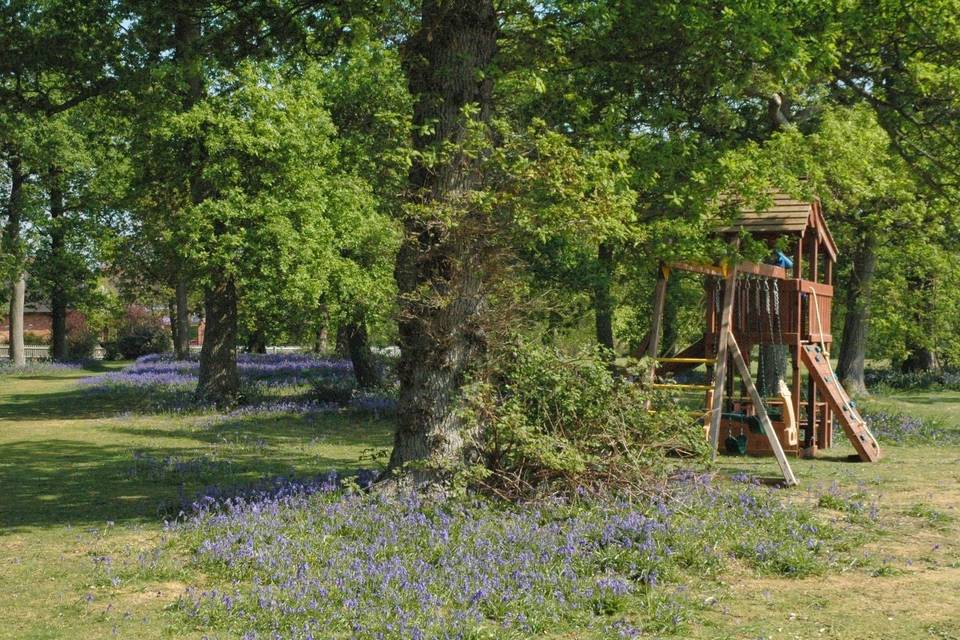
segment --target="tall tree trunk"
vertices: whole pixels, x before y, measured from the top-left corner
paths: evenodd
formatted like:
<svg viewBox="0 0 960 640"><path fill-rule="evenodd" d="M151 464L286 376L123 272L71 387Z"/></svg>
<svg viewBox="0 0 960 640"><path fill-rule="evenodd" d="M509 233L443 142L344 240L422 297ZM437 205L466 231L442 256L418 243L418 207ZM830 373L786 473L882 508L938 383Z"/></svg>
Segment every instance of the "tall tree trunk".
<svg viewBox="0 0 960 640"><path fill-rule="evenodd" d="M236 359L237 321L237 295L234 277L215 267L209 274L209 282L204 293L206 323L204 341L200 356L200 374L196 393L199 400L226 406L236 401L239 395L239 380ZM196 13L183 11L175 16L174 32L175 40L175 58L183 75L185 89L182 105L184 111L190 110L204 98L203 60L198 50L201 33L200 19ZM191 140L185 145L184 156L190 167L189 182L192 203L197 206L207 199L210 190L202 175L207 152L198 141ZM213 231L214 237L222 234L224 230L215 224Z"/></svg>
<svg viewBox="0 0 960 640"><path fill-rule="evenodd" d="M55 166L50 172L49 201L51 221L51 260L63 274L66 262L64 194L61 181L63 172ZM58 277L53 280L51 295L52 335L52 356L54 360L64 360L68 358L67 339L67 316L68 304L67 284L64 277Z"/></svg>
<svg viewBox="0 0 960 640"><path fill-rule="evenodd" d="M168 299L168 316L170 323L170 329L172 344L176 347L178 340L178 328L175 320L176 312L176 301L174 297L173 299Z"/></svg>
<svg viewBox="0 0 960 640"><path fill-rule="evenodd" d="M188 295L188 287L185 279L181 275L177 279L175 289L176 315L174 324L176 328L174 343L175 356L177 360L184 360L189 358L191 334L191 329L189 320Z"/></svg>
<svg viewBox="0 0 960 640"><path fill-rule="evenodd" d="M258 326L250 333L248 344L248 351L252 353L265 354L267 350L266 339L266 334L263 328Z"/></svg>
<svg viewBox="0 0 960 640"><path fill-rule="evenodd" d="M851 395L867 395L865 380L865 361L869 319L868 313L877 259L876 250L876 238L872 232L865 232L860 237L853 259L853 269L846 290L846 312L836 374L840 381Z"/></svg>
<svg viewBox="0 0 960 640"><path fill-rule="evenodd" d="M382 382L379 368L370 348L366 323L362 313L358 313L353 319L343 325L349 354L353 367L354 374L357 385L361 388L371 388L379 386Z"/></svg>
<svg viewBox="0 0 960 640"><path fill-rule="evenodd" d="M900 368L903 373L917 373L931 371L937 371L941 369L941 365L939 359L934 351L925 346L919 345L910 345L908 348L908 354L901 364Z"/></svg>
<svg viewBox="0 0 960 640"><path fill-rule="evenodd" d="M7 162L10 175L10 187L7 206L7 222L3 242L4 251L12 260L10 275L10 302L8 322L9 342L9 359L17 366L25 365L24 324L25 282L24 271L24 250L20 235L23 210L23 186L26 180L19 157L14 156Z"/></svg>
<svg viewBox="0 0 960 640"><path fill-rule="evenodd" d="M677 277L671 277L667 284L667 292L664 309L660 350L658 356L671 356L677 351L679 336L679 313L682 301L681 296L682 292L681 279Z"/></svg>
<svg viewBox="0 0 960 640"><path fill-rule="evenodd" d="M239 378L236 359L237 315L237 305L235 284L230 277L224 282L213 283L205 292L206 326L200 358L200 365L197 395L200 400L220 405L229 405L237 400L239 392Z"/></svg>
<svg viewBox="0 0 960 640"><path fill-rule="evenodd" d="M596 336L598 344L613 352L614 347L613 319L614 307L611 292L611 282L613 275L613 248L608 242L600 242L598 249L598 274L594 294L594 301Z"/></svg>
<svg viewBox="0 0 960 640"><path fill-rule="evenodd" d="M421 25L404 50L403 62L411 93L417 97L414 112L415 148L426 153L416 159L409 176L411 200L419 212L437 210L438 214L418 213L404 220L405 234L397 259L395 274L400 295L399 341L401 346L399 416L390 466L392 470L417 461L410 471L414 485L430 483L443 477L446 471L463 463L468 438L456 408L465 375L485 346L480 322L484 262L482 234L470 230L476 216L464 210L467 193L479 184L475 160L458 150L467 134L468 116L485 123L490 117L492 85L490 66L497 48L498 24L492 0L423 0ZM463 223L451 228L440 212L458 211ZM424 159L435 155L438 151L441 159L429 166ZM475 107L467 116L464 109L468 104Z"/></svg>
<svg viewBox="0 0 960 640"><path fill-rule="evenodd" d="M313 352L317 354L323 354L327 352L328 346L329 314L326 305L322 305L318 315L319 315L318 323L315 330L313 346Z"/></svg>
<svg viewBox="0 0 960 640"><path fill-rule="evenodd" d="M928 273L908 278L908 286L916 302L913 306L914 324L920 331L908 334L907 345L907 355L900 365L901 371L905 373L915 373L940 370L941 366L938 356L930 344L936 335L935 324L935 312L933 308L935 281L933 275Z"/></svg>

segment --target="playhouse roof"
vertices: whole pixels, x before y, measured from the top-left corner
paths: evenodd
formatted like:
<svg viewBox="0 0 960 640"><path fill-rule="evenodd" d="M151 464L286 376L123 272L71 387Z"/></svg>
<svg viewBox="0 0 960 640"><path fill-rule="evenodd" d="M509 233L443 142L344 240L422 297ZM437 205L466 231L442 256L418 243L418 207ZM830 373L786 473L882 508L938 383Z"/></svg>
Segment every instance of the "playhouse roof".
<svg viewBox="0 0 960 640"><path fill-rule="evenodd" d="M819 199L808 201L797 200L781 192L771 192L773 202L769 207L759 210L747 207L741 209L733 224L720 230L724 233L738 232L742 229L752 234L765 236L794 234L803 236L808 228L812 230L835 262L837 257L837 246L830 232L823 214Z"/></svg>

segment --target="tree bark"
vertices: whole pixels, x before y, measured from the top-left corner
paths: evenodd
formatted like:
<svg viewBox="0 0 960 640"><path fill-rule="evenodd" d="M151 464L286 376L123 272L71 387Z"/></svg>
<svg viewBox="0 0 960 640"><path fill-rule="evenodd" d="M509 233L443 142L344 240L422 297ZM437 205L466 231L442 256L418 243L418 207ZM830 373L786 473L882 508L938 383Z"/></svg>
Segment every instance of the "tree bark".
<svg viewBox="0 0 960 640"><path fill-rule="evenodd" d="M614 348L613 318L614 314L614 307L611 292L611 282L613 274L613 248L608 242L600 242L598 249L598 275L595 287L594 298L596 335L598 344L613 352Z"/></svg>
<svg viewBox="0 0 960 640"><path fill-rule="evenodd" d="M314 354L323 354L327 352L328 346L329 314L325 305L323 305L319 313L319 320L315 330L313 349Z"/></svg>
<svg viewBox="0 0 960 640"><path fill-rule="evenodd" d="M174 297L173 299L168 299L168 316L170 323L170 330L172 342L175 349L178 342L178 327L176 323L176 301Z"/></svg>
<svg viewBox="0 0 960 640"><path fill-rule="evenodd" d="M15 366L24 366L26 362L24 335L24 317L26 284L24 274L19 273L11 288L11 296L9 312L9 357Z"/></svg>
<svg viewBox="0 0 960 640"><path fill-rule="evenodd" d="M248 344L248 350L250 353L265 354L267 351L266 346L266 333L261 327L258 327L250 334L250 338Z"/></svg>
<svg viewBox="0 0 960 640"><path fill-rule="evenodd" d="M10 188L8 197L6 230L3 240L4 252L8 254L12 260L10 276L10 301L8 322L9 342L9 359L18 367L26 364L24 337L24 308L25 298L24 249L20 236L23 211L23 186L26 180L19 157L14 156L7 162L10 175Z"/></svg>
<svg viewBox="0 0 960 640"><path fill-rule="evenodd" d="M237 310L236 288L232 278L226 278L224 282L217 282L206 289L205 294L206 324L203 345L201 351L199 376L197 395L200 400L219 405L230 405L238 399L239 391L239 377L236 360Z"/></svg>
<svg viewBox="0 0 960 640"><path fill-rule="evenodd" d="M670 356L677 352L679 336L679 314L682 304L682 284L679 277L671 277L667 284L667 293L662 324L661 343L658 356Z"/></svg>
<svg viewBox="0 0 960 640"><path fill-rule="evenodd" d="M61 182L62 172L59 168L55 167L50 170L49 197L50 214L52 223L50 235L51 239L51 261L62 272L66 264L65 225L64 215L65 211L63 190ZM52 337L52 356L54 360L64 360L68 358L67 337L67 324L68 296L65 278L61 276L53 279L51 294Z"/></svg>
<svg viewBox="0 0 960 640"><path fill-rule="evenodd" d="M174 340L174 344L175 356L177 360L185 360L189 358L190 348L190 329L188 301L188 288L186 280L181 276L177 278L175 290L176 310L176 315L174 324L176 328Z"/></svg>
<svg viewBox="0 0 960 640"><path fill-rule="evenodd" d="M846 312L836 374L843 385L851 395L867 395L865 380L865 362L867 339L869 324L869 306L877 259L876 250L876 238L871 232L865 232L861 236L853 257L853 269L846 290Z"/></svg>
<svg viewBox="0 0 960 640"><path fill-rule="evenodd" d="M200 371L196 396L202 401L226 406L236 401L239 395L239 379L236 360L237 320L237 293L234 278L222 270L214 268L209 275L209 284L205 287L204 298L206 322L204 340L200 356ZM203 73L203 61L197 46L201 36L200 19L196 13L180 12L175 16L175 58L181 70L186 89L182 102L183 111L189 111L203 99L205 91ZM209 186L201 175L207 154L198 141L192 140L187 143L184 154L191 167L189 178L191 200L194 205L202 204L210 194ZM220 225L214 225L213 233L216 237L224 232Z"/></svg>
<svg viewBox="0 0 960 640"><path fill-rule="evenodd" d="M936 333L933 306L935 283L933 276L928 272L908 279L908 286L916 301L913 307L914 326L918 328L920 332L908 334L906 349L907 355L900 365L902 373L917 373L931 371L940 371L941 365L938 356L931 343L935 339Z"/></svg>
<svg viewBox="0 0 960 640"><path fill-rule="evenodd" d="M358 316L343 325L349 354L353 367L354 374L357 385L361 388L374 388L380 385L382 381L379 368L370 348L366 323L361 313Z"/></svg>
<svg viewBox="0 0 960 640"><path fill-rule="evenodd" d="M939 359L934 351L924 346L911 346L908 351L908 355L901 364L901 371L904 373L917 373L929 371L937 371L941 369Z"/></svg>
<svg viewBox="0 0 960 640"><path fill-rule="evenodd" d="M475 159L459 150L468 132L468 116L485 123L490 118L492 82L489 68L497 48L498 24L492 0L423 0L421 26L405 47L403 62L411 92L416 98L414 113L414 147L425 154L416 158L409 177L411 201L418 212L439 212L414 214L404 221L405 236L398 255L395 273L400 295L399 337L401 352L398 373L400 381L399 414L390 469L406 468L415 486L434 483L464 462L468 435L456 408L465 376L485 347L480 318L483 307L482 285L485 262L482 232L471 231L471 223L479 224L465 202L467 194L480 183ZM441 212L457 212L460 224L450 227ZM440 153L440 160L428 165L424 159ZM467 116L463 109L470 104L474 107Z"/></svg>

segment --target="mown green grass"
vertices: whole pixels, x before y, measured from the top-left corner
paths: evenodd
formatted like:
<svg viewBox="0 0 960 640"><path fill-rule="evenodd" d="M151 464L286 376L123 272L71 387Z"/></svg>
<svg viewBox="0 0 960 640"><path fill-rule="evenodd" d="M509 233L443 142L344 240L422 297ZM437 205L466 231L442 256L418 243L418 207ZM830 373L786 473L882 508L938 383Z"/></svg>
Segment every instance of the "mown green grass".
<svg viewBox="0 0 960 640"><path fill-rule="evenodd" d="M869 407L891 412L895 412L927 419L940 420L944 426L960 432L960 391L900 391L889 393L885 395L872 395L865 402Z"/></svg>
<svg viewBox="0 0 960 640"><path fill-rule="evenodd" d="M164 544L163 521L179 501L209 484L238 484L277 474L307 474L363 466L366 453L389 447L392 425L386 421L341 416L256 418L212 420L210 415L126 414L128 401L88 395L75 384L91 371L63 371L22 377L0 377L0 638L172 638L229 637L226 633L188 626L175 602L188 586L203 588L216 581L191 562L175 563L163 574L111 584L96 567L96 557L131 557ZM792 461L801 486L787 494L840 526L867 527L873 534L837 561L836 571L803 579L772 576L733 562L722 574L680 585L693 603L703 602L681 636L695 638L921 638L960 637L955 611L960 610L960 549L957 507L960 503L960 446L885 446L883 460L872 466L847 461L852 448L842 442L815 461ZM889 410L939 419L950 428L960 428L960 393L901 393L870 401ZM779 471L770 459L722 457L717 466L722 474L746 473L775 481ZM166 460L196 462L181 472ZM559 631L551 637L590 637L575 631Z"/></svg>
<svg viewBox="0 0 960 640"><path fill-rule="evenodd" d="M159 543L164 518L176 516L176 505L208 485L242 484L275 475L307 475L362 466L363 454L389 446L393 426L387 421L330 415L212 420L210 415L149 415L123 414L129 408L101 394L94 396L77 387L77 380L97 371L75 370L0 378L0 638L103 638L117 632L117 637L182 637L183 630L166 608L184 588L180 581L110 590L109 599L103 595L104 586L95 584L93 558L127 548L148 548ZM122 364L112 363L98 370L118 369ZM176 462L187 462L185 471L177 471Z"/></svg>

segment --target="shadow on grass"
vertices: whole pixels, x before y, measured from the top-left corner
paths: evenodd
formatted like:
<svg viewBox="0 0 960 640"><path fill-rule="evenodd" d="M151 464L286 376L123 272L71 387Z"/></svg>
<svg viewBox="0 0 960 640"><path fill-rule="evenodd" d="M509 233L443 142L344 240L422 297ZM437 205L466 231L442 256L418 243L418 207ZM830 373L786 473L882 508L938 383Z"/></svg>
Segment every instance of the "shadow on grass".
<svg viewBox="0 0 960 640"><path fill-rule="evenodd" d="M159 429L137 426L121 426L111 428L111 432L131 436L149 438L191 439L197 442L212 445L223 443L254 442L260 447L274 450L293 449L308 443L315 443L361 447L389 446L393 427L392 421L355 414L345 413L341 414L297 415L265 415L207 421L204 417L195 418L194 425Z"/></svg>
<svg viewBox="0 0 960 640"><path fill-rule="evenodd" d="M129 448L88 444L64 439L6 443L3 448L0 482L4 493L0 508L0 535L13 533L25 527L65 525L94 526L133 520L154 521L176 515L177 508L185 499L191 499L206 487L246 485L277 475L312 475L331 469L349 469L358 467L357 456L316 456L296 461L286 456L273 456L261 450L211 463L174 448L153 448L147 451L153 462L153 471L139 467ZM175 464L164 464L164 459L176 456L188 467L185 471L178 470Z"/></svg>
<svg viewBox="0 0 960 640"><path fill-rule="evenodd" d="M62 391L48 392L42 394L25 392L5 395L0 403L0 420L12 420L27 419L31 420L60 419L65 420L99 418L114 416L119 412L132 409L130 398L114 397L104 393L98 394L81 387ZM51 379L62 380L62 377L52 377Z"/></svg>
<svg viewBox="0 0 960 640"><path fill-rule="evenodd" d="M850 463L852 464L864 462L857 453L852 454L834 455L828 455L818 454L814 460L816 462L846 463Z"/></svg>
<svg viewBox="0 0 960 640"><path fill-rule="evenodd" d="M244 485L278 475L312 475L332 469L345 470L361 466L358 456L361 446L384 446L390 439L383 423L372 433L352 434L345 449L320 446L309 452L293 441L305 444L312 438L322 444L347 433L335 428L331 432L315 424L312 429L250 424L244 427L226 424L203 430L177 429L120 429L122 433L153 438L142 447L128 439L124 445L103 445L60 439L10 442L0 447L0 534L12 533L23 527L60 525L95 526L111 521L154 520L175 515L178 505L207 487ZM155 445L157 435L192 438L215 445L196 449Z"/></svg>

